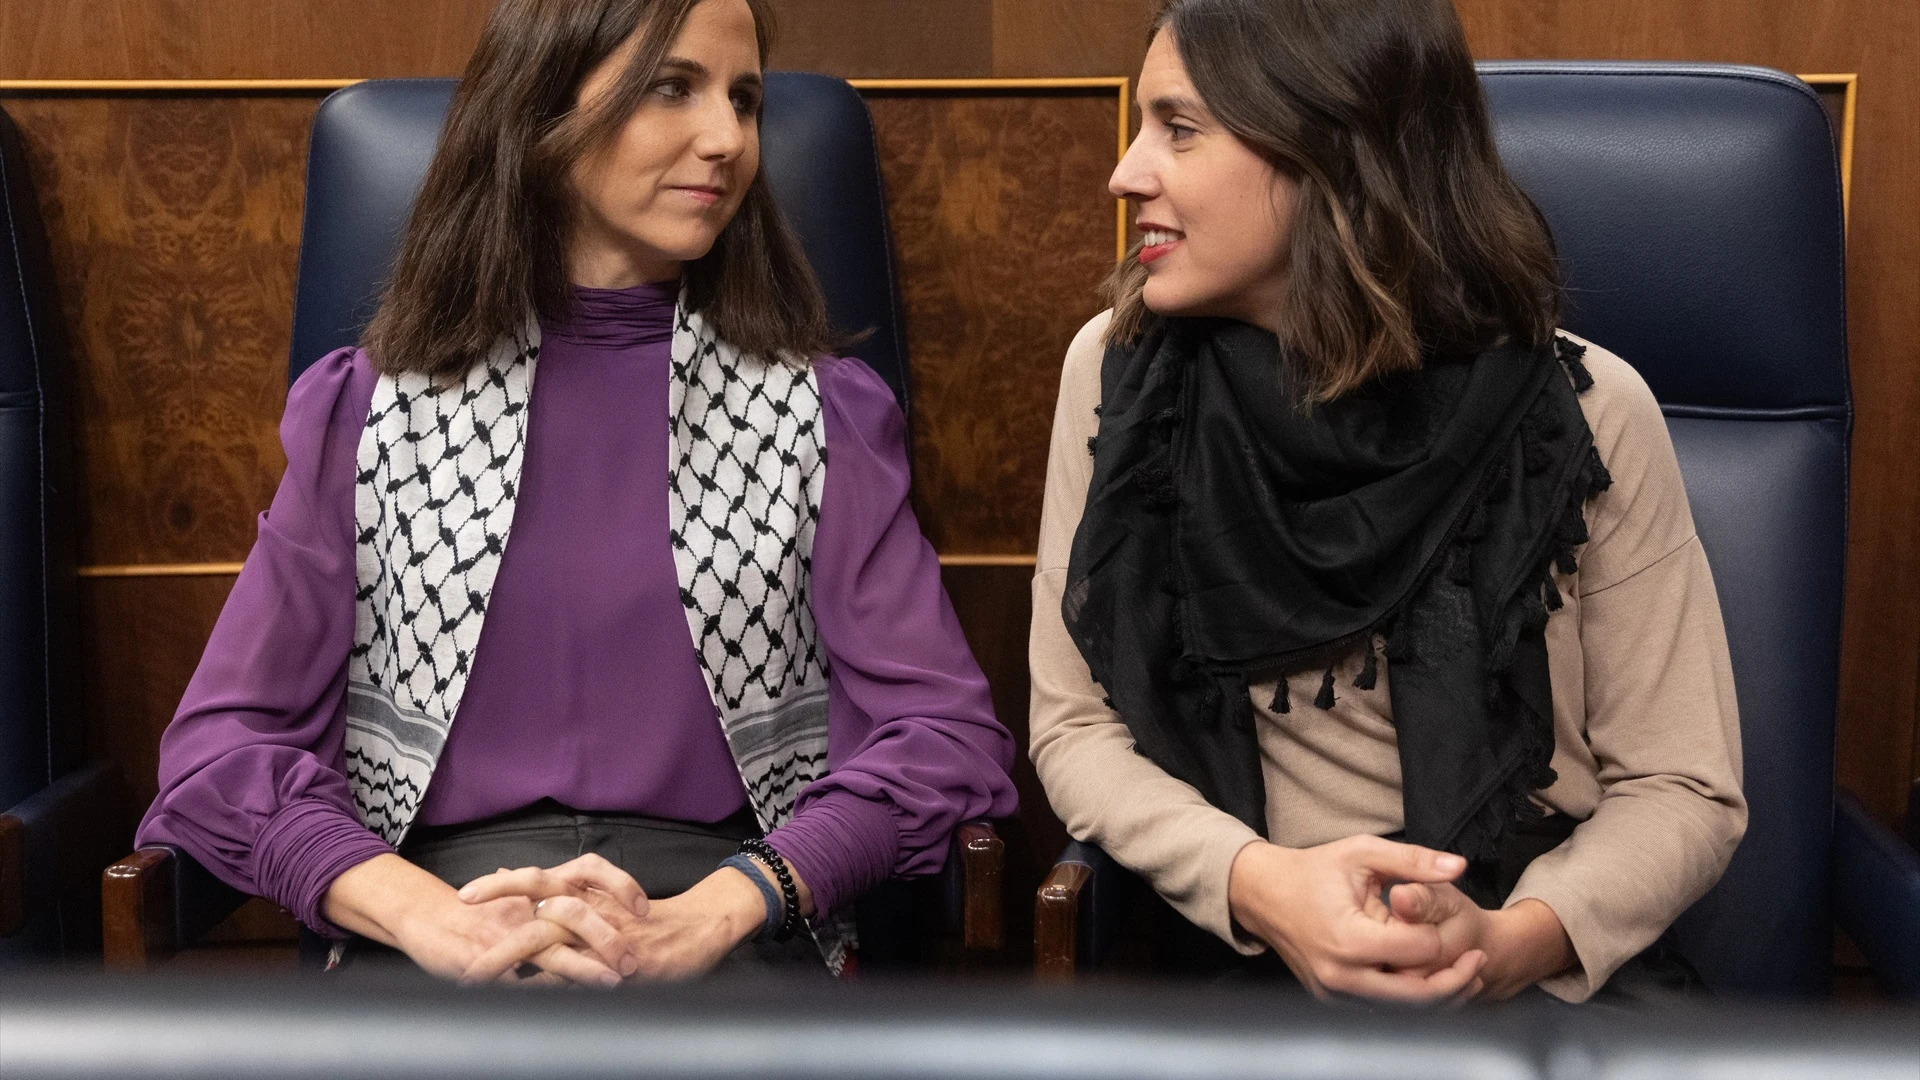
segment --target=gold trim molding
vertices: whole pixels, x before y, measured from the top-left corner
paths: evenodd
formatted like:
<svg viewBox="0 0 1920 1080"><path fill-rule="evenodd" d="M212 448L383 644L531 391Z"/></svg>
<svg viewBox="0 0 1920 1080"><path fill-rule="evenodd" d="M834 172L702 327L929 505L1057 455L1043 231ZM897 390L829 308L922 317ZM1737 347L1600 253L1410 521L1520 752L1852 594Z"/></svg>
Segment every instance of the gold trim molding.
<svg viewBox="0 0 1920 1080"><path fill-rule="evenodd" d="M127 93L217 93L304 92L333 91L366 80L361 79L187 79L55 80L0 80L0 93L15 94L33 93L102 94Z"/></svg>
<svg viewBox="0 0 1920 1080"><path fill-rule="evenodd" d="M236 576L242 568L242 563L236 562L224 563L205 563L98 565L79 566L76 571L78 577L90 579L112 579L135 578Z"/></svg>
<svg viewBox="0 0 1920 1080"><path fill-rule="evenodd" d="M1801 80L1817 90L1823 87L1842 87L1843 99L1839 152L1843 194L1843 217L1850 222L1850 203L1858 82L1858 73L1835 73L1831 74L1811 74L1798 76Z"/></svg>
<svg viewBox="0 0 1920 1080"><path fill-rule="evenodd" d="M939 556L940 565L944 567L1020 567L1033 568L1036 563L1036 554L952 554Z"/></svg>

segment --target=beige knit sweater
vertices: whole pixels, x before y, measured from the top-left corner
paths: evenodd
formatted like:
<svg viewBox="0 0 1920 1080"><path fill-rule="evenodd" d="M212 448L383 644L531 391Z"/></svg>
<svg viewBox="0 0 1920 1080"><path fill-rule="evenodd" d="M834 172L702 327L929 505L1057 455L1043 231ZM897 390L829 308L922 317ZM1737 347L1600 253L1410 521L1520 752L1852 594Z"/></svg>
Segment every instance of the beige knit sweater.
<svg viewBox="0 0 1920 1080"><path fill-rule="evenodd" d="M1581 820L1569 841L1534 862L1507 902L1538 898L1555 912L1571 939L1579 965L1542 985L1566 1001L1585 1000L1627 959L1646 947L1721 875L1746 826L1736 699L1719 605L1663 418L1647 386L1624 361L1592 345L1584 360L1595 381L1580 403L1614 483L1586 509L1592 540L1581 550L1579 573L1559 579L1566 605L1551 616L1547 630L1555 713L1557 782L1536 796L1545 807ZM1249 954L1265 948L1232 925L1227 882L1234 857L1257 834L1134 751L1130 732L1109 708L1061 621L1061 599L1069 556L1093 468L1086 441L1096 433L1105 313L1082 329L1067 353L1055 416L1036 571L1030 644L1032 756L1051 803L1073 837L1098 844L1122 864L1141 874L1186 917ZM1336 705L1325 712L1312 706L1323 676L1317 670L1292 677L1290 713L1270 711L1276 683L1252 687L1267 795L1269 839L1300 848L1359 834L1387 834L1403 827L1400 772L1384 659L1373 691L1354 690L1357 656L1337 671Z"/></svg>

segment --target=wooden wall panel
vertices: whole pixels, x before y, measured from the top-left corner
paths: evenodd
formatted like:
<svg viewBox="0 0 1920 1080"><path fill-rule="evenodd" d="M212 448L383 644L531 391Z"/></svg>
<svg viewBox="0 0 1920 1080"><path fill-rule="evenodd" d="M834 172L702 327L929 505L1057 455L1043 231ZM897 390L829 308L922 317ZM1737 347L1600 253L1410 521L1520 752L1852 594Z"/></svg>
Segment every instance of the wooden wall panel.
<svg viewBox="0 0 1920 1080"><path fill-rule="evenodd" d="M972 78L993 75L995 0L941 0L937 2L875 3L870 0L772 0L776 16L776 41L770 65L781 69L820 71L846 78Z"/></svg>
<svg viewBox="0 0 1920 1080"><path fill-rule="evenodd" d="M159 739L173 716L234 580L229 576L88 579L81 584L84 698L90 753L119 761L130 787L124 833L129 838L156 794ZM252 942L254 949L229 956L215 948L208 957L194 950L182 954L181 966L188 969L226 957L247 968L292 966L297 926L291 916L272 902L255 898L206 936L208 947ZM270 951L258 950L266 942L277 947Z"/></svg>
<svg viewBox="0 0 1920 1080"><path fill-rule="evenodd" d="M899 261L914 397L915 507L928 538L943 553L1031 554L1036 540L1052 411L1064 349L1080 326L1102 308L1093 286L1111 269L1115 255L1114 203L1102 193L1116 160L1116 96L1111 92L928 94L869 93Z"/></svg>
<svg viewBox="0 0 1920 1080"><path fill-rule="evenodd" d="M87 579L81 583L81 610L83 703L90 755L109 757L120 763L129 783L131 824L137 821L157 793L158 740L176 710L232 584L232 576Z"/></svg>
<svg viewBox="0 0 1920 1080"><path fill-rule="evenodd" d="M1858 73L1848 264L1849 331L1855 418L1838 763L1839 779L1887 822L1903 816L1909 787L1920 773L1920 679L1920 503L1920 391L1915 344L1920 338L1920 177L1920 5L1907 0L1832 0L1816 5L1787 0L1456 0L1476 55L1488 58L1604 58L1720 61L1758 64L1799 73Z"/></svg>
<svg viewBox="0 0 1920 1080"><path fill-rule="evenodd" d="M292 290L303 194L305 143L316 101L312 96L138 95L91 97L61 95L3 101L19 127L42 202L73 355L81 500L78 524L83 565L239 561L252 544L255 514L265 507L284 464L275 429L285 394Z"/></svg>
<svg viewBox="0 0 1920 1080"><path fill-rule="evenodd" d="M0 6L0 79L254 79L392 77L460 74L494 0L80 0L8 0Z"/></svg>
<svg viewBox="0 0 1920 1080"><path fill-rule="evenodd" d="M308 78L398 77L460 74L493 4L492 0L102 0L89 0L89 18L74 18L72 0L8 0L0 9L0 77L21 79ZM994 74L994 0L945 0L877 5L868 0L774 0L779 29L774 64L792 69L829 71L847 77L978 77Z"/></svg>
<svg viewBox="0 0 1920 1080"><path fill-rule="evenodd" d="M995 0L993 11L993 75L1005 77L1124 76L1137 77L1147 48L1147 30L1161 0Z"/></svg>
<svg viewBox="0 0 1920 1080"><path fill-rule="evenodd" d="M1005 875L1007 941L1024 963L1031 942L1032 898L1042 879L1069 839L1064 828L1052 812L1027 751L1029 680L1026 644L1031 617L1031 569L1023 566L948 566L944 573L945 583L969 643L990 683L997 715L1011 731L1020 750L1011 773L1021 802L1018 816L999 829L1008 851Z"/></svg>

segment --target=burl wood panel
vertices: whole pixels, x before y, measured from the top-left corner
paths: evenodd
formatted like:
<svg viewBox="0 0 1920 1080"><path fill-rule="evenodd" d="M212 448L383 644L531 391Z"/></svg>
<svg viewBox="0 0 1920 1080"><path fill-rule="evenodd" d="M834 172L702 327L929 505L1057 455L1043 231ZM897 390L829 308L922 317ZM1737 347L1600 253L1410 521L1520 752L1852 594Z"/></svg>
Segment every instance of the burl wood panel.
<svg viewBox="0 0 1920 1080"><path fill-rule="evenodd" d="M81 564L238 561L252 545L255 515L266 506L283 465L276 427L285 395L293 281L303 199L306 140L316 96L130 95L98 96L6 97L3 103L20 127L45 217L73 354Z"/></svg>
<svg viewBox="0 0 1920 1080"><path fill-rule="evenodd" d="M1080 326L1103 307L1095 289L1114 264L1115 218L1105 185L1115 163L1116 97L1111 93L991 93L951 95L869 93L899 264L914 395L915 507L927 536L942 553L1032 553L1037 530L1052 412L1064 350Z"/></svg>
<svg viewBox="0 0 1920 1080"><path fill-rule="evenodd" d="M1528 0L1456 0L1474 52L1484 58L1601 58L1723 61L1758 64L1801 73L1853 72L1859 74L1848 261L1848 313L1854 407L1848 569L1838 748L1838 779L1887 822L1900 820L1920 757L1920 515L1920 384L1915 375L1920 319L1920 185L1920 8L1910 0L1834 0L1812 5L1793 0Z"/></svg>

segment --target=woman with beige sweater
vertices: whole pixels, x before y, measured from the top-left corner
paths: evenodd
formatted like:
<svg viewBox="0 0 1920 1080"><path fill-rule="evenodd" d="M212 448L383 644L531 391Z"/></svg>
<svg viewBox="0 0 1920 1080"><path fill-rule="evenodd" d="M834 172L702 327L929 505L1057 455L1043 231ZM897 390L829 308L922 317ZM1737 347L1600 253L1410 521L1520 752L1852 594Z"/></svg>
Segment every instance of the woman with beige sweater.
<svg viewBox="0 0 1920 1080"><path fill-rule="evenodd" d="M1100 845L1220 945L1205 969L1288 970L1314 993L1413 1001L1508 997L1534 986L1569 1001L1690 989L1698 980L1662 934L1722 873L1745 828L1737 708L1717 598L1661 414L1645 384L1619 357L1557 330L1563 297L1545 224L1500 166L1462 29L1447 0L1169 0L1160 13L1139 85L1143 126L1110 186L1136 206L1143 242L1108 285L1114 307L1083 328L1067 354L1055 420L1034 589L1032 754L1053 806L1074 836Z"/></svg>

